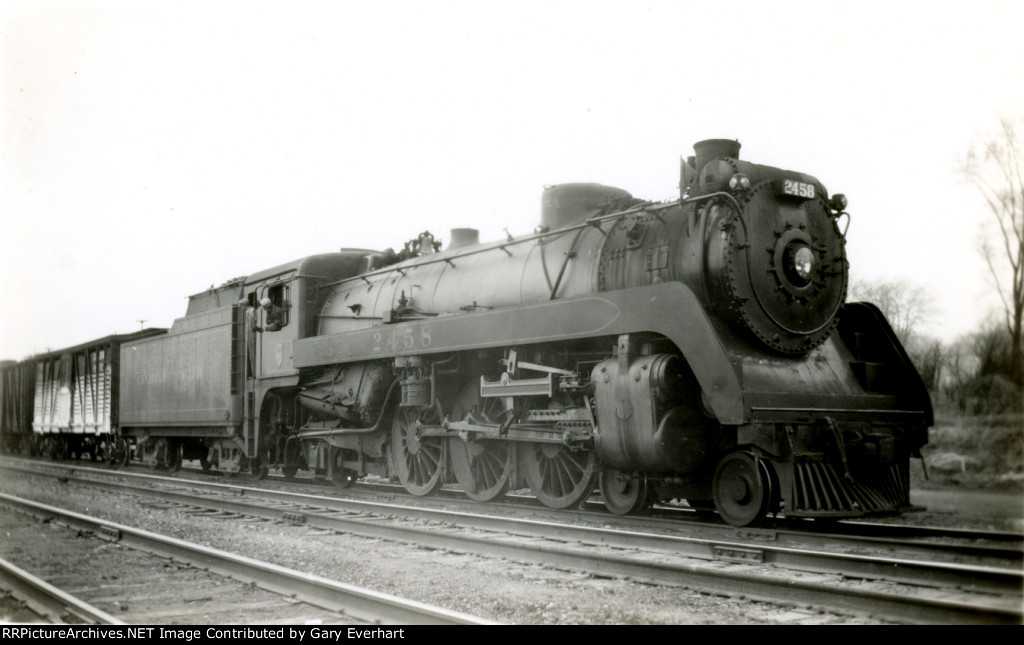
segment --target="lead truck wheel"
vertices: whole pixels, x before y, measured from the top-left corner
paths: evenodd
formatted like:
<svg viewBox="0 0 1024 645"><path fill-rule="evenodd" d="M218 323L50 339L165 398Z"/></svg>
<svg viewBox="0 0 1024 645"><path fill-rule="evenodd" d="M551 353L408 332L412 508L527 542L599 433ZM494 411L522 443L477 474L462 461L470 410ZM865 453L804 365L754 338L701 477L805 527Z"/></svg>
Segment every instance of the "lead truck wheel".
<svg viewBox="0 0 1024 645"><path fill-rule="evenodd" d="M646 478L643 474L635 472L624 472L613 469L606 469L601 472L599 479L601 495L605 506L612 513L618 515L626 515L638 513L648 506L650 501L648 484Z"/></svg>
<svg viewBox="0 0 1024 645"><path fill-rule="evenodd" d="M716 469L713 481L713 492L716 509L722 518L728 523L734 526L747 526L763 519L768 511L773 494L772 482L766 463L747 451L738 451L724 457Z"/></svg>

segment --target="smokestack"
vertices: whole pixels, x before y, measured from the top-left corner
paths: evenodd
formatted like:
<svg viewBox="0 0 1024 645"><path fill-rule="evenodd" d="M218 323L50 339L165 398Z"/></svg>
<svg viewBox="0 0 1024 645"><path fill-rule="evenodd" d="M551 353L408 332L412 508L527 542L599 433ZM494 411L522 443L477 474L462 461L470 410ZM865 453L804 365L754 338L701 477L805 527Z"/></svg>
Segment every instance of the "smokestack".
<svg viewBox="0 0 1024 645"><path fill-rule="evenodd" d="M718 158L729 157L727 158L739 159L739 152L741 145L738 141L725 139L710 139L698 142L694 144L694 148L696 155L696 162L695 169L698 175L701 171L708 161Z"/></svg>

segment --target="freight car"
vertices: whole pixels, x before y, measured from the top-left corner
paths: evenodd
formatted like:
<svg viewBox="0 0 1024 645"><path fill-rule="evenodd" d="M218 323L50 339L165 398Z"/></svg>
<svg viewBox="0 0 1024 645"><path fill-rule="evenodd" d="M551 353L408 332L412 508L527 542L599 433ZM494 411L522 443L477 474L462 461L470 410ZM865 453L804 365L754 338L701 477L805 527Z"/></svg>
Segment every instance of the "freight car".
<svg viewBox="0 0 1024 645"><path fill-rule="evenodd" d="M116 334L63 349L39 354L19 362L6 361L0 369L3 379L0 395L2 418L0 432L3 452L18 454L44 454L58 459L88 455L94 460L110 457L113 433L118 424L119 404L118 396L120 345L165 333L164 329L150 328L127 334Z"/></svg>
<svg viewBox="0 0 1024 645"><path fill-rule="evenodd" d="M7 454L29 454L33 437L32 428L35 371L32 363L28 361L17 361L9 360L0 362L0 452Z"/></svg>
<svg viewBox="0 0 1024 645"><path fill-rule="evenodd" d="M616 514L639 512L654 499L686 499L696 508L713 508L731 525L749 525L774 512L794 517L834 518L900 512L909 507L909 463L925 443L932 416L929 394L880 310L868 303L847 303L846 201L812 176L740 160L738 141L710 140L695 144L695 154L681 164L680 199L664 202L638 200L624 190L593 184L565 184L544 189L541 227L533 234L480 244L473 229L455 229L446 249L426 231L397 252L354 249L304 258L197 294L167 334L121 345L119 441L155 467L176 467L184 456L199 459L205 466L264 475L271 467L291 476L303 468L348 487L365 474L393 478L415 495L429 495L446 483L457 483L472 500L491 501L512 488L526 487L549 508L580 504L598 484L605 506Z"/></svg>

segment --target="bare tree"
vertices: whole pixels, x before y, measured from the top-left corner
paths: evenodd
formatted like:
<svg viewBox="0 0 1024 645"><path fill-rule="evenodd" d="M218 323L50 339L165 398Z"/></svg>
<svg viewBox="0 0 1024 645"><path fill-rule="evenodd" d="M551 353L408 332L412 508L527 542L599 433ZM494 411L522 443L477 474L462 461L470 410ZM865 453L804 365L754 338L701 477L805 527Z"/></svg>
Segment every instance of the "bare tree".
<svg viewBox="0 0 1024 645"><path fill-rule="evenodd" d="M907 349L908 354L916 367L927 389L931 392L938 392L943 374L943 367L949 359L947 355L948 350L940 340L924 336L918 336L913 338Z"/></svg>
<svg viewBox="0 0 1024 645"><path fill-rule="evenodd" d="M935 310L934 297L927 289L919 285L915 285L903 280L877 280L875 281L856 281L851 284L849 291L851 301L866 301L876 305L886 317L897 336L904 345L908 344L916 333L930 322Z"/></svg>
<svg viewBox="0 0 1024 645"><path fill-rule="evenodd" d="M977 375L978 369L977 361L970 346L970 338L962 337L955 341L947 348L942 383L942 390L946 397L946 400L955 405L958 411L964 414L967 410L969 386Z"/></svg>
<svg viewBox="0 0 1024 645"><path fill-rule="evenodd" d="M1003 117L994 133L980 142L978 149L972 147L968 152L964 165L964 174L983 196L997 224L999 235L996 243L984 242L982 251L1003 305L1006 328L1010 336L1010 376L1017 385L1024 384L1021 353L1022 316L1024 316L1024 151L1020 138L1024 128L1020 120ZM1007 263L1010 269L1009 281L1004 272Z"/></svg>
<svg viewBox="0 0 1024 645"><path fill-rule="evenodd" d="M885 316L919 372L929 391L937 391L942 378L942 369L945 359L945 349L941 342L923 334L921 330L929 325L935 312L934 296L924 287L901 280L887 280L865 281L858 280L850 284L850 300L862 300L876 305Z"/></svg>

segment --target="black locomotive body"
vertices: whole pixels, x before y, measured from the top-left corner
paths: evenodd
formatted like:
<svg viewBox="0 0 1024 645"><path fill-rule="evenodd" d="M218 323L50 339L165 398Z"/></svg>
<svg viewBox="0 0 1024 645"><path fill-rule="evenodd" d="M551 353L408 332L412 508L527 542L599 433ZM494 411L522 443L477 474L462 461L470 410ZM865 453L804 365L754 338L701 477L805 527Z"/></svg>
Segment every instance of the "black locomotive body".
<svg viewBox="0 0 1024 645"><path fill-rule="evenodd" d="M274 414L267 426L278 440L267 452L287 468L319 468L344 485L367 473L396 477L414 494L428 494L452 478L473 498L485 501L524 484L548 506L565 507L585 500L598 478L606 505L615 513L634 512L654 498L685 498L697 507L714 505L728 522L746 525L780 509L790 516L842 517L898 511L909 506L909 460L926 441L931 418L930 400L913 366L878 309L866 304L846 304L845 197L831 196L814 177L739 161L737 142L713 140L695 145L697 155L683 166L683 197L671 203L643 202L620 190L591 184L553 186L544 192L542 229L533 235L479 245L472 230L453 231L452 242L443 252L427 233L405 246L409 258L391 265L385 256L367 254L362 271L328 286L315 334L294 340L292 365L299 373L298 387L268 392L262 406Z"/></svg>
<svg viewBox="0 0 1024 645"><path fill-rule="evenodd" d="M809 517L842 517L899 512L909 506L909 461L926 442L932 407L920 378L883 316L870 303L845 304L848 268L845 252L846 201L808 175L740 161L737 141L701 141L682 168L681 199L662 204L635 199L628 192L594 184L550 186L542 196L542 227L532 235L480 244L473 229L456 229L446 250L426 232L398 253L349 250L299 260L192 297L188 314L166 335L122 347L121 435L136 442L152 465L175 465L182 456L261 474L278 467L288 476L305 468L347 487L366 474L395 478L413 494L427 495L454 481L472 498L483 502L525 485L548 507L565 508L587 499L598 481L605 505L614 513L636 512L655 499L687 499L694 508L714 508L732 525L751 525L770 513Z"/></svg>

